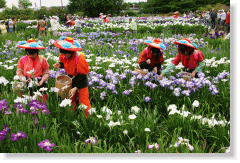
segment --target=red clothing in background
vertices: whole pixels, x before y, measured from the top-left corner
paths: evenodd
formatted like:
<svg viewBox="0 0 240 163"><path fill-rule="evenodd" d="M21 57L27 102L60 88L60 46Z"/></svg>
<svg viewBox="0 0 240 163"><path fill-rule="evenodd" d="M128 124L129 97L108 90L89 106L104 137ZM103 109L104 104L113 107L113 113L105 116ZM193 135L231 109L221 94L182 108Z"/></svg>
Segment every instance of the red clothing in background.
<svg viewBox="0 0 240 163"><path fill-rule="evenodd" d="M225 23L230 25L230 13L227 13L226 21L227 22Z"/></svg>

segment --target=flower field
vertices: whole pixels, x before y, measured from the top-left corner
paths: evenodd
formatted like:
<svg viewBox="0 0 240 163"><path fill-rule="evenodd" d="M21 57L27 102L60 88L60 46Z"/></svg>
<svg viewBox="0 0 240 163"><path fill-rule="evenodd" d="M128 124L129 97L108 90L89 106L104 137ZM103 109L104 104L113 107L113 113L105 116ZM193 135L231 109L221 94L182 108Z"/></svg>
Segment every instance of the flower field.
<svg viewBox="0 0 240 163"><path fill-rule="evenodd" d="M104 26L100 24L96 25L96 29L87 27L83 29L83 34L76 35L73 29L67 31L63 30L38 39L34 28L32 28L1 38L0 48L0 153L7 153L141 153L230 153L230 39L204 37L201 33L194 34L197 24L188 25L177 23L170 25L155 25L152 20L138 20L141 24L138 33L134 35L128 31L127 25L123 23L113 28ZM81 45L90 69L88 76L89 84L89 98L92 105L87 120L84 113L85 106L80 105L73 116L70 99L63 99L58 96L55 86L55 77L66 72L62 69L53 69L53 64L58 62L59 50L52 43L63 36L69 36L78 41ZM164 59L163 70L177 54L177 47L173 42L186 37L198 45L198 49L204 54L206 64L199 76L188 81L182 79L180 73L183 67L180 63L170 76L165 76L162 80L158 80L156 74L149 72L145 77L133 71L138 66L137 62L139 54L146 46L143 41L158 38L167 46L167 51L163 53ZM12 85L17 81L16 74L18 60L24 55L26 51L16 48L16 43L32 38L42 43L46 50L39 51L48 61L51 73L47 85L47 89L42 89L34 95L32 100L29 95L26 87L24 91L24 98L17 97L12 90ZM47 105L40 103L38 97L44 91L48 93ZM185 25L186 29L180 33L179 31Z"/></svg>

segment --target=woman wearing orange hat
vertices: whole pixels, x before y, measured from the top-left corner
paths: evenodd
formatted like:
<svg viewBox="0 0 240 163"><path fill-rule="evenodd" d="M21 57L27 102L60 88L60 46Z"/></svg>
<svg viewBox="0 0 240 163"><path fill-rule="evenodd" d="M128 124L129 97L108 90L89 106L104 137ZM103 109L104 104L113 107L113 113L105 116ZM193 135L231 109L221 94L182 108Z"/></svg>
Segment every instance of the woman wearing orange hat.
<svg viewBox="0 0 240 163"><path fill-rule="evenodd" d="M23 80L27 77L28 78L26 81L27 85L32 80L32 76L33 77L40 79L40 81L37 86L37 90L38 89L42 87L46 87L46 81L48 80L50 72L49 69L49 64L47 63L47 59L44 57L39 55L39 49L45 49L45 47L43 47L41 43L34 41L36 40L30 39L27 41L22 41L16 46L20 48L25 48L26 54L26 56L24 56L18 61L17 65L17 69L16 73L21 81L25 81ZM41 96L40 98L46 105L47 94L43 94L43 100ZM33 70L34 68L33 76L27 72ZM30 94L32 95L34 90L34 88L31 88L30 90Z"/></svg>
<svg viewBox="0 0 240 163"><path fill-rule="evenodd" d="M139 64L141 69L148 69L148 71L152 71L158 74L159 76L161 67L162 63L163 65L164 60L163 55L163 51L166 51L166 47L165 46L159 39L155 39L154 41L150 40L148 40L144 42L144 43L149 46L143 50L140 55L139 58L138 64Z"/></svg>
<svg viewBox="0 0 240 163"><path fill-rule="evenodd" d="M178 45L178 53L176 57L174 59L171 64L166 67L162 72L163 73L159 76L160 80L162 76L169 73L171 69L174 69L179 63L181 61L184 67L183 71L191 73L191 77L198 77L197 73L200 72L205 64L204 60L204 56L201 51L197 50L197 46L195 43L191 43L191 41L187 39L183 39L181 40L173 43Z"/></svg>
<svg viewBox="0 0 240 163"><path fill-rule="evenodd" d="M73 115L75 113L77 101L77 94L78 92L79 103L83 104L87 106L87 109L85 109L85 113L86 117L91 106L89 99L88 84L87 74L89 73L89 66L83 54L84 53L78 53L76 52L82 50L82 49L79 43L71 38L67 37L61 37L59 41L54 42L54 45L60 49L61 54L59 58L60 62L53 65L54 69L60 68L64 68L69 77L74 77L72 80L72 89L70 90L70 94L69 96L72 101L72 102L74 109Z"/></svg>

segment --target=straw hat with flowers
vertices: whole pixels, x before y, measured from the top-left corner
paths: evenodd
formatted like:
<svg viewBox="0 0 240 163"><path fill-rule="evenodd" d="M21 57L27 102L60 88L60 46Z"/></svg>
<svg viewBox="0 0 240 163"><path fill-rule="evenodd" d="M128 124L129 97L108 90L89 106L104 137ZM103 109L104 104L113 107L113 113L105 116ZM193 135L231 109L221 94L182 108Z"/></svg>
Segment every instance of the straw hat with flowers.
<svg viewBox="0 0 240 163"><path fill-rule="evenodd" d="M152 47L162 50L167 51L166 46L158 39L154 39L156 40L151 41L153 40L146 40L144 43L149 46Z"/></svg>
<svg viewBox="0 0 240 163"><path fill-rule="evenodd" d="M60 40L54 42L54 46L55 46L60 49L71 51L81 51L82 49L80 43L75 40L72 39L74 38L68 37L61 37Z"/></svg>
<svg viewBox="0 0 240 163"><path fill-rule="evenodd" d="M194 43L193 43L188 39L184 38L184 39L174 42L174 44L180 45L184 45L192 48L197 49L197 45Z"/></svg>
<svg viewBox="0 0 240 163"><path fill-rule="evenodd" d="M23 41L19 42L17 46L18 48L33 49L47 49L44 47L43 46L40 42L36 42L34 39L30 39L27 41Z"/></svg>

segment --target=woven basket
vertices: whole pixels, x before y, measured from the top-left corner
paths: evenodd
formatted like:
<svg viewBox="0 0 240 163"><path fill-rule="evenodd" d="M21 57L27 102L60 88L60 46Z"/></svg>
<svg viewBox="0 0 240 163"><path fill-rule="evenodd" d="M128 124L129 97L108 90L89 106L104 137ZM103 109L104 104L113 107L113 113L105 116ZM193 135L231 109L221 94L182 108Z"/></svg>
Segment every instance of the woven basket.
<svg viewBox="0 0 240 163"><path fill-rule="evenodd" d="M18 89L12 89L13 91L13 96L17 95L19 97L23 98L23 89L19 88L18 86L23 87L23 83L21 82L17 82L17 88Z"/></svg>
<svg viewBox="0 0 240 163"><path fill-rule="evenodd" d="M148 72L144 72L143 69L139 68L135 68L135 70L133 71L141 73L144 77Z"/></svg>
<svg viewBox="0 0 240 163"><path fill-rule="evenodd" d="M55 87L59 89L58 94L58 95L64 99L68 97L69 96L69 92L72 88L72 80L69 76L65 75L61 75L57 77L55 81ZM66 86L67 85L68 86L67 88L63 90L62 88Z"/></svg>
<svg viewBox="0 0 240 163"><path fill-rule="evenodd" d="M186 81L190 81L191 79L191 73L186 72L182 72L182 74L181 74L183 79Z"/></svg>

